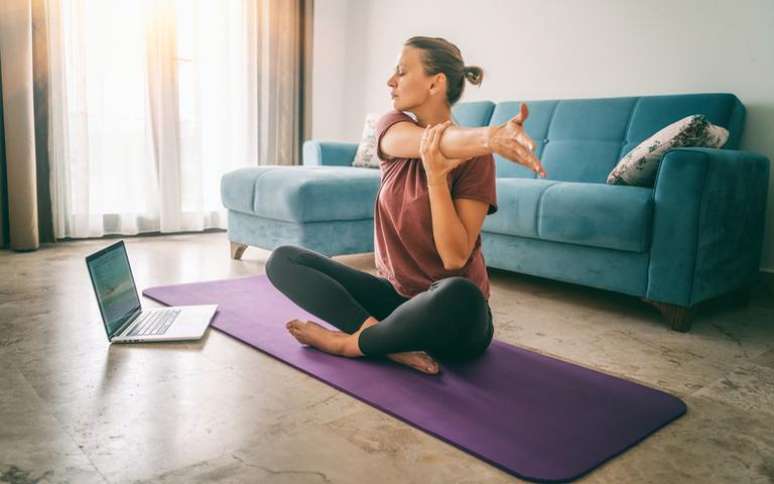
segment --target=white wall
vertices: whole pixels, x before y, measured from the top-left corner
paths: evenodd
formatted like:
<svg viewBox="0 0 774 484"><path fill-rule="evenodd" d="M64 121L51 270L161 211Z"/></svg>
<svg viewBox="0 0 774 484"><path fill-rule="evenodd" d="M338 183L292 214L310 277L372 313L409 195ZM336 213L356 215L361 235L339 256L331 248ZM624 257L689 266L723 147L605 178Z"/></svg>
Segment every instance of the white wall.
<svg viewBox="0 0 774 484"><path fill-rule="evenodd" d="M370 6L368 2L347 0L318 0L314 2L312 88L312 138L324 140L358 140L363 126L354 125L355 135L346 135L352 129L351 125L347 126L348 119L344 114L362 111L362 95L354 96L350 93L351 86L355 86L362 94L362 84L366 76L365 66L362 60L362 51L360 43L354 41L362 29L357 20L365 16ZM358 82L348 82L355 77Z"/></svg>
<svg viewBox="0 0 774 484"><path fill-rule="evenodd" d="M343 100L343 91L340 87L344 79L339 71L345 64L345 55L348 42L345 24L348 8L349 0L319 0L314 3L313 11L312 80L312 139L335 139L346 132L340 112L345 108Z"/></svg>
<svg viewBox="0 0 774 484"><path fill-rule="evenodd" d="M315 138L357 142L366 112L382 112L391 109L386 82L404 41L414 35L442 36L458 45L467 64L481 65L486 75L481 87L467 85L462 101L489 99L493 101L601 97L702 92L730 92L736 94L749 110L741 149L764 153L774 164L774 0L709 1L705 0L586 0L577 2L569 0L371 0L316 0L315 9L315 56L313 104L314 114L313 131ZM762 267L774 271L774 175L770 179L767 227Z"/></svg>

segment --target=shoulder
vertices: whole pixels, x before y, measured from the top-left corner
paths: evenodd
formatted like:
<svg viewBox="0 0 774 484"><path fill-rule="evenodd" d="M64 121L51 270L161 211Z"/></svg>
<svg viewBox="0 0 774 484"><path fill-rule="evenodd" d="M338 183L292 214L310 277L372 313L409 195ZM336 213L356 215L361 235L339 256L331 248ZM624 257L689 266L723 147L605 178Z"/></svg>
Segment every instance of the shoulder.
<svg viewBox="0 0 774 484"><path fill-rule="evenodd" d="M382 132L397 122L410 122L414 124L417 124L415 120L407 113L402 111L392 110L380 116L377 120L375 126L377 132Z"/></svg>

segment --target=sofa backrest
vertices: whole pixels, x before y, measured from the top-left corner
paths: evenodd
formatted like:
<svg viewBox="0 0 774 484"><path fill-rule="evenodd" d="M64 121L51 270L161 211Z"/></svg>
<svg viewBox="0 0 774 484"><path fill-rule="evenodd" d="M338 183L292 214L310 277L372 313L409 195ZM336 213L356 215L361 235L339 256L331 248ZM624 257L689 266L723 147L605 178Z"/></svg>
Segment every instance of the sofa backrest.
<svg viewBox="0 0 774 484"><path fill-rule="evenodd" d="M525 124L526 133L536 142L536 152L547 172L547 179L570 181L605 183L608 174L622 157L641 142L667 125L692 114L704 114L710 122L729 130L729 139L724 149L738 149L745 118L745 107L735 95L727 93L706 93L631 97L525 101L529 108L529 116ZM519 107L518 100L496 103L487 124L481 121L488 109L488 101L470 103L459 103L453 107L453 116L461 124L468 126L482 126L503 123L517 114ZM536 177L532 171L496 155L497 177Z"/></svg>
<svg viewBox="0 0 774 484"><path fill-rule="evenodd" d="M452 109L452 116L456 124L467 127L479 127L488 126L496 103L489 101L477 101L473 102L457 103Z"/></svg>

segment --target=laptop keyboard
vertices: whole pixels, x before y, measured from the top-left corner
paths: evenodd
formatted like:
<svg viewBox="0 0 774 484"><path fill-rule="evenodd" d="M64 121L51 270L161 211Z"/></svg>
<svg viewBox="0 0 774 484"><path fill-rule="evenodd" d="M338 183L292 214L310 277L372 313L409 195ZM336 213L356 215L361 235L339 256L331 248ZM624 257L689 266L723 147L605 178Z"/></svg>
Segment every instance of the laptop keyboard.
<svg viewBox="0 0 774 484"><path fill-rule="evenodd" d="M179 309L168 309L143 313L139 317L137 322L134 327L126 336L160 335L165 333L174 321L181 310Z"/></svg>

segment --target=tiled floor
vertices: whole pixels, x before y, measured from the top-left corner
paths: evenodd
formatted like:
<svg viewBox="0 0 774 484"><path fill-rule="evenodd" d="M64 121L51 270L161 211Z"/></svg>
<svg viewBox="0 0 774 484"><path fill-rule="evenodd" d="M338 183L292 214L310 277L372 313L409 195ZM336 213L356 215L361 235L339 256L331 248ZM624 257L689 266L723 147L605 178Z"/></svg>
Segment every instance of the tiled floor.
<svg viewBox="0 0 774 484"><path fill-rule="evenodd" d="M213 329L199 343L108 346L84 263L84 256L113 241L92 240L51 245L31 253L0 252L0 482L270 482L285 483L440 482L519 482L515 478L474 457ZM774 295L769 284L759 284L748 307L717 307L700 312L689 334L672 332L652 308L632 297L490 269L496 339L665 390L687 401L689 413L580 480L590 482L774 482ZM125 239L139 287L261 274L269 252L250 247L241 261L230 261L226 234L218 233ZM336 257L340 261L374 273L373 254Z"/></svg>

